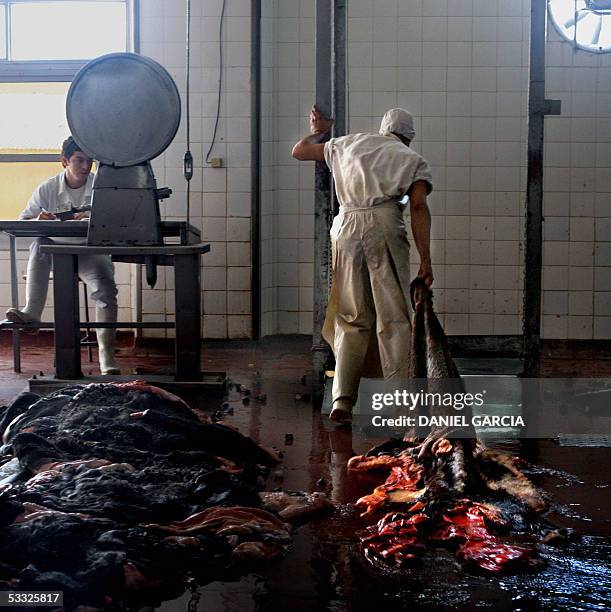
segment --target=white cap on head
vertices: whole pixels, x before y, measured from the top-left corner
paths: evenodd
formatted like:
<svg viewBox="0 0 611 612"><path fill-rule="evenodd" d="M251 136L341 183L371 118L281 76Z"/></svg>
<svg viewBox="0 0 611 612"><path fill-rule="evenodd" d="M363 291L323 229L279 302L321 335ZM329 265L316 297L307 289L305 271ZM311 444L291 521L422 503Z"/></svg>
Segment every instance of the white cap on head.
<svg viewBox="0 0 611 612"><path fill-rule="evenodd" d="M391 133L399 134L411 141L415 137L415 133L413 116L407 110L400 108L395 108L387 111L384 116L381 123L379 133L383 136L387 136Z"/></svg>

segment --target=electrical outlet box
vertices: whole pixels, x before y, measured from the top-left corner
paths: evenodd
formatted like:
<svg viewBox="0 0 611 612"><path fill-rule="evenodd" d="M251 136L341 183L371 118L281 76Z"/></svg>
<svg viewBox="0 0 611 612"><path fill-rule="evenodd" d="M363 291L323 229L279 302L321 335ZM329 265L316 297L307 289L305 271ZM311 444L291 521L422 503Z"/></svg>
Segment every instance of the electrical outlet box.
<svg viewBox="0 0 611 612"><path fill-rule="evenodd" d="M214 157L216 158L211 158L211 167L216 168L222 168L223 166L223 159L219 157Z"/></svg>

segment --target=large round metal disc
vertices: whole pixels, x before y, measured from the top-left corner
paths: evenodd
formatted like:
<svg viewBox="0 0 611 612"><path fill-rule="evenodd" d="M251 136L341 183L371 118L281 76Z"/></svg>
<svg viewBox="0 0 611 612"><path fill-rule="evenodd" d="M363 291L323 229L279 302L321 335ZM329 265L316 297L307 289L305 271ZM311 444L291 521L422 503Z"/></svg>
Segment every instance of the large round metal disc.
<svg viewBox="0 0 611 612"><path fill-rule="evenodd" d="M115 53L96 58L85 65L74 78L67 97L67 119L72 135L86 153L102 163L117 166L130 166L153 159L164 151L174 138L180 122L180 97L175 83L165 68L150 58L130 53Z"/></svg>

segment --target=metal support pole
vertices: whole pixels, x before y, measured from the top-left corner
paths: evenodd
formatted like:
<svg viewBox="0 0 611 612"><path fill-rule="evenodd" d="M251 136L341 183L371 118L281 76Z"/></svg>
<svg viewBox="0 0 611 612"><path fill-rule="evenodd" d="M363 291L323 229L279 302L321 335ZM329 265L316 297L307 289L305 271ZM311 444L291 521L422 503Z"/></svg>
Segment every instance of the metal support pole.
<svg viewBox="0 0 611 612"><path fill-rule="evenodd" d="M547 0L531 0L530 58L528 106L528 137L525 253L523 319L523 335L524 369L522 375L528 377L537 377L540 369L540 333L542 270L543 178L544 118L545 114L560 114L560 102L545 99L545 57L547 4Z"/></svg>
<svg viewBox="0 0 611 612"><path fill-rule="evenodd" d="M175 380L180 381L195 381L200 380L202 376L200 368L201 354L201 305L200 282L200 259L199 254L188 254L184 255L174 255L175 287L175 329L176 369Z"/></svg>
<svg viewBox="0 0 611 612"><path fill-rule="evenodd" d="M74 379L81 378L80 332L79 327L76 323L79 319L78 272L77 256L72 254L63 254L53 253L53 281L55 320L55 344L56 378L61 379Z"/></svg>
<svg viewBox="0 0 611 612"><path fill-rule="evenodd" d="M335 0L333 11L333 81L332 85L333 93L333 114L334 120L333 133L335 137L347 134L346 97L347 80L346 75L347 70L346 53L347 9L347 4L346 0Z"/></svg>
<svg viewBox="0 0 611 612"><path fill-rule="evenodd" d="M346 0L316 0L316 104L323 113L334 117L334 136L344 135L346 131L346 33L347 13ZM313 337L313 390L316 400L322 397L324 378L324 370L330 358L329 348L321 334L327 308L331 277L331 263L329 231L337 206L334 199L330 172L324 162L316 162L315 175L315 224Z"/></svg>
<svg viewBox="0 0 611 612"><path fill-rule="evenodd" d="M11 306L14 308L19 308L18 285L16 239L14 235L9 234L9 240L11 284ZM12 333L14 370L15 373L21 373L21 338L19 329L14 329Z"/></svg>
<svg viewBox="0 0 611 612"><path fill-rule="evenodd" d="M315 398L321 399L323 390L323 375L329 356L329 348L321 335L328 302L330 275L330 252L329 221L332 214L332 197L331 174L324 162L315 162L315 221L314 276L313 289L314 293L313 316L313 370L312 387ZM331 64L332 52L332 3L327 0L316 0L316 105L325 115L332 115L332 68Z"/></svg>
<svg viewBox="0 0 611 612"><path fill-rule="evenodd" d="M261 168L261 24L261 0L251 0L251 135L251 276L251 304L252 340L260 340L261 330L261 236L260 229L262 222L260 210Z"/></svg>
<svg viewBox="0 0 611 612"><path fill-rule="evenodd" d="M335 0L333 8L333 79L332 83L333 99L332 113L334 118L333 137L344 136L347 132L347 117L346 112L347 84L346 71L347 73L346 50L347 12L347 0ZM333 189L333 217L339 212L339 204Z"/></svg>

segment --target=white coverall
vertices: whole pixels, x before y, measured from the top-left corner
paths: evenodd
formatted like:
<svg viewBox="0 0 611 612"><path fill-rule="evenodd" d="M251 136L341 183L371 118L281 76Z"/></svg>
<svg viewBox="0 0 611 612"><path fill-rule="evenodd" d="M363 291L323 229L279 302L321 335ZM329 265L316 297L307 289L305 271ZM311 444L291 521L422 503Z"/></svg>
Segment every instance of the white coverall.
<svg viewBox="0 0 611 612"><path fill-rule="evenodd" d="M88 287L91 298L96 307L96 320L103 322L117 322L117 290L114 278L114 266L109 255L94 255L82 255L78 257L78 275ZM93 179L94 175L90 173L85 185L79 189L69 189L65 179L65 171L39 185L33 193L26 207L20 215L20 219L36 218L44 210L53 213L70 210L71 208L91 205ZM26 305L18 314L20 319L39 321L46 302L52 261L51 255L42 253L40 247L47 244L83 242L80 238L75 239L65 238L61 239L37 238L31 244L27 270ZM99 348L100 366L102 373L120 373L114 359L115 343L115 329L97 329L97 335Z"/></svg>
<svg viewBox="0 0 611 612"><path fill-rule="evenodd" d="M92 187L94 175L90 174L83 190L68 188L64 172L40 184L33 193L26 207L20 215L20 219L36 218L44 210L53 213L69 210L73 207L79 207L91 204ZM91 298L97 308L117 308L117 290L114 278L114 267L109 255L84 255L78 257L78 268L79 276L88 286ZM44 290L43 308L45 300L51 266L51 256L40 252L40 245L71 242L69 239L60 239L38 238L31 243L28 265L28 278L30 278L30 267L35 266L34 275L39 283L46 277L44 288L39 286L41 294ZM42 313L37 306L35 312L30 313L27 304L24 310L39 320ZM81 238L76 241L82 242Z"/></svg>
<svg viewBox="0 0 611 612"><path fill-rule="evenodd" d="M386 136L359 133L331 139L324 146L325 160L332 172L340 208L331 228L333 281L322 335L333 349L336 361L333 389L333 402L343 397L355 403L361 375L406 378L408 349L411 338L411 323L408 309L410 276L409 263L409 244L400 201L414 182L424 179L432 190L432 178L429 164L417 153L392 134Z"/></svg>

